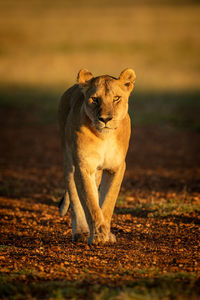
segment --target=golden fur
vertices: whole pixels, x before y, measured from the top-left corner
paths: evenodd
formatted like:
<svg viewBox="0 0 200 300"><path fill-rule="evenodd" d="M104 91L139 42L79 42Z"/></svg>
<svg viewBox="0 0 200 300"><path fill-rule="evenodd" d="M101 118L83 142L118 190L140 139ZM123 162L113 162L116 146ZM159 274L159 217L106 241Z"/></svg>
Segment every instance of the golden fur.
<svg viewBox="0 0 200 300"><path fill-rule="evenodd" d="M82 239L89 234L88 243L109 242L115 242L115 237L110 231L110 225L114 207L119 192L125 169L125 159L129 143L130 133L130 119L128 113L128 101L130 93L133 89L135 78L135 74L133 70L129 69L124 70L117 79L113 77L106 75L95 77L89 72L83 69L78 74L77 83L66 91L61 99L59 109L59 119L62 145L64 156L64 169L66 188L66 193L60 204L60 211L61 215L65 215L69 206L69 201L71 205L72 231L73 240Z"/></svg>

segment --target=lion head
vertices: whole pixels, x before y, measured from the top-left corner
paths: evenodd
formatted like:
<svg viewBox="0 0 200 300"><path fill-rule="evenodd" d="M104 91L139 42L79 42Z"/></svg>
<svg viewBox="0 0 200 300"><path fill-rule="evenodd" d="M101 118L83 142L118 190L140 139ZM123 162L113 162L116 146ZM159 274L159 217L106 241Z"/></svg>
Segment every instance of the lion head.
<svg viewBox="0 0 200 300"><path fill-rule="evenodd" d="M134 82L136 77L135 72L131 69L126 69L120 73L119 78L115 78L111 76L106 75L95 77L88 71L84 69L79 71L77 79L80 88L84 96L84 100L83 107L86 114L91 121L92 125L100 132L108 132L117 128L122 120L124 119L128 111L128 100L131 92L134 86Z"/></svg>

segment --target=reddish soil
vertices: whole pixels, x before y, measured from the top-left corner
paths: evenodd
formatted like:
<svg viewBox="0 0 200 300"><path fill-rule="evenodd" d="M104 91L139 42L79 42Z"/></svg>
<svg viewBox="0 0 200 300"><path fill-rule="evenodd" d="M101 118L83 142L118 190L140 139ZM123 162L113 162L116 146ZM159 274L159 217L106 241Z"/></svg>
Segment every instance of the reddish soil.
<svg viewBox="0 0 200 300"><path fill-rule="evenodd" d="M70 217L69 213L63 219L59 215L56 201L61 197L61 191L64 186L61 153L58 132L56 125L32 125L14 112L4 110L1 114L1 124L3 128L0 133L1 146L0 151L0 244L1 274L18 274L18 279L26 281L33 280L83 280L114 285L128 284L136 278L149 277L167 273L182 272L194 273L197 279L200 275L200 210L195 210L163 215L152 209L152 203L167 203L171 200L193 205L199 205L200 188L199 133L178 131L167 128L139 127L134 129L127 160L127 169L121 190L120 201L116 207L112 222L112 230L116 235L118 242L114 245L89 246L83 243L72 243Z"/></svg>

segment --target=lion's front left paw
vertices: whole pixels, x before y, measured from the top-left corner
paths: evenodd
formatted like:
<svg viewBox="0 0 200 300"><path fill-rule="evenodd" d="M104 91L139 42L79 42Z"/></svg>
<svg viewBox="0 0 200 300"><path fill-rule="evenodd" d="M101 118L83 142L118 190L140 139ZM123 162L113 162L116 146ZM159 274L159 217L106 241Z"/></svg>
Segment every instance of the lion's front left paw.
<svg viewBox="0 0 200 300"><path fill-rule="evenodd" d="M107 234L99 233L94 234L88 238L88 244L93 244L110 243L114 243L116 242L116 238L115 235L110 232L110 233Z"/></svg>
<svg viewBox="0 0 200 300"><path fill-rule="evenodd" d="M92 235L90 235L90 237L88 239L88 244L98 244L105 243L109 241L109 236L108 234L100 233L96 233Z"/></svg>

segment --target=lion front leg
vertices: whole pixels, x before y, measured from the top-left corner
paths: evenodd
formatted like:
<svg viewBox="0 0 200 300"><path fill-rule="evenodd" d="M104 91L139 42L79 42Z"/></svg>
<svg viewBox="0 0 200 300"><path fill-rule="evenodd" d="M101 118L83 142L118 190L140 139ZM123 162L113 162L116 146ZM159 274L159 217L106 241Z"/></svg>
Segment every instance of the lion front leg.
<svg viewBox="0 0 200 300"><path fill-rule="evenodd" d="M115 235L110 232L111 218L112 220L113 211L115 206L116 200L118 196L123 178L125 170L125 162L123 162L120 167L116 170L111 172L106 170L103 173L102 179L100 187L100 206L102 209L103 214L104 218L107 228L109 228L109 241L111 242L115 242L116 240Z"/></svg>
<svg viewBox="0 0 200 300"><path fill-rule="evenodd" d="M99 203L98 191L95 178L95 172L89 173L86 168L81 168L77 167L75 174L75 180L80 201L84 210L87 222L89 226L90 234L88 241L88 243L103 243L109 241L109 229L107 225L104 220L104 217L101 209Z"/></svg>
<svg viewBox="0 0 200 300"><path fill-rule="evenodd" d="M72 238L72 241L86 241L89 235L89 230L84 211L79 199L74 179L74 174L75 168L73 164L72 156L69 146L68 148L64 148L64 175L66 187L66 192L65 197L63 201L61 201L60 206L61 206L60 210L61 212L62 207L61 205L65 205L66 200L70 201L71 213Z"/></svg>
<svg viewBox="0 0 200 300"><path fill-rule="evenodd" d="M75 241L86 241L89 235L89 230L88 225L83 208L80 202L75 183L74 178L74 167L73 165L70 169L66 170L65 175L66 183L70 201L71 207L71 215L72 235L72 240Z"/></svg>

